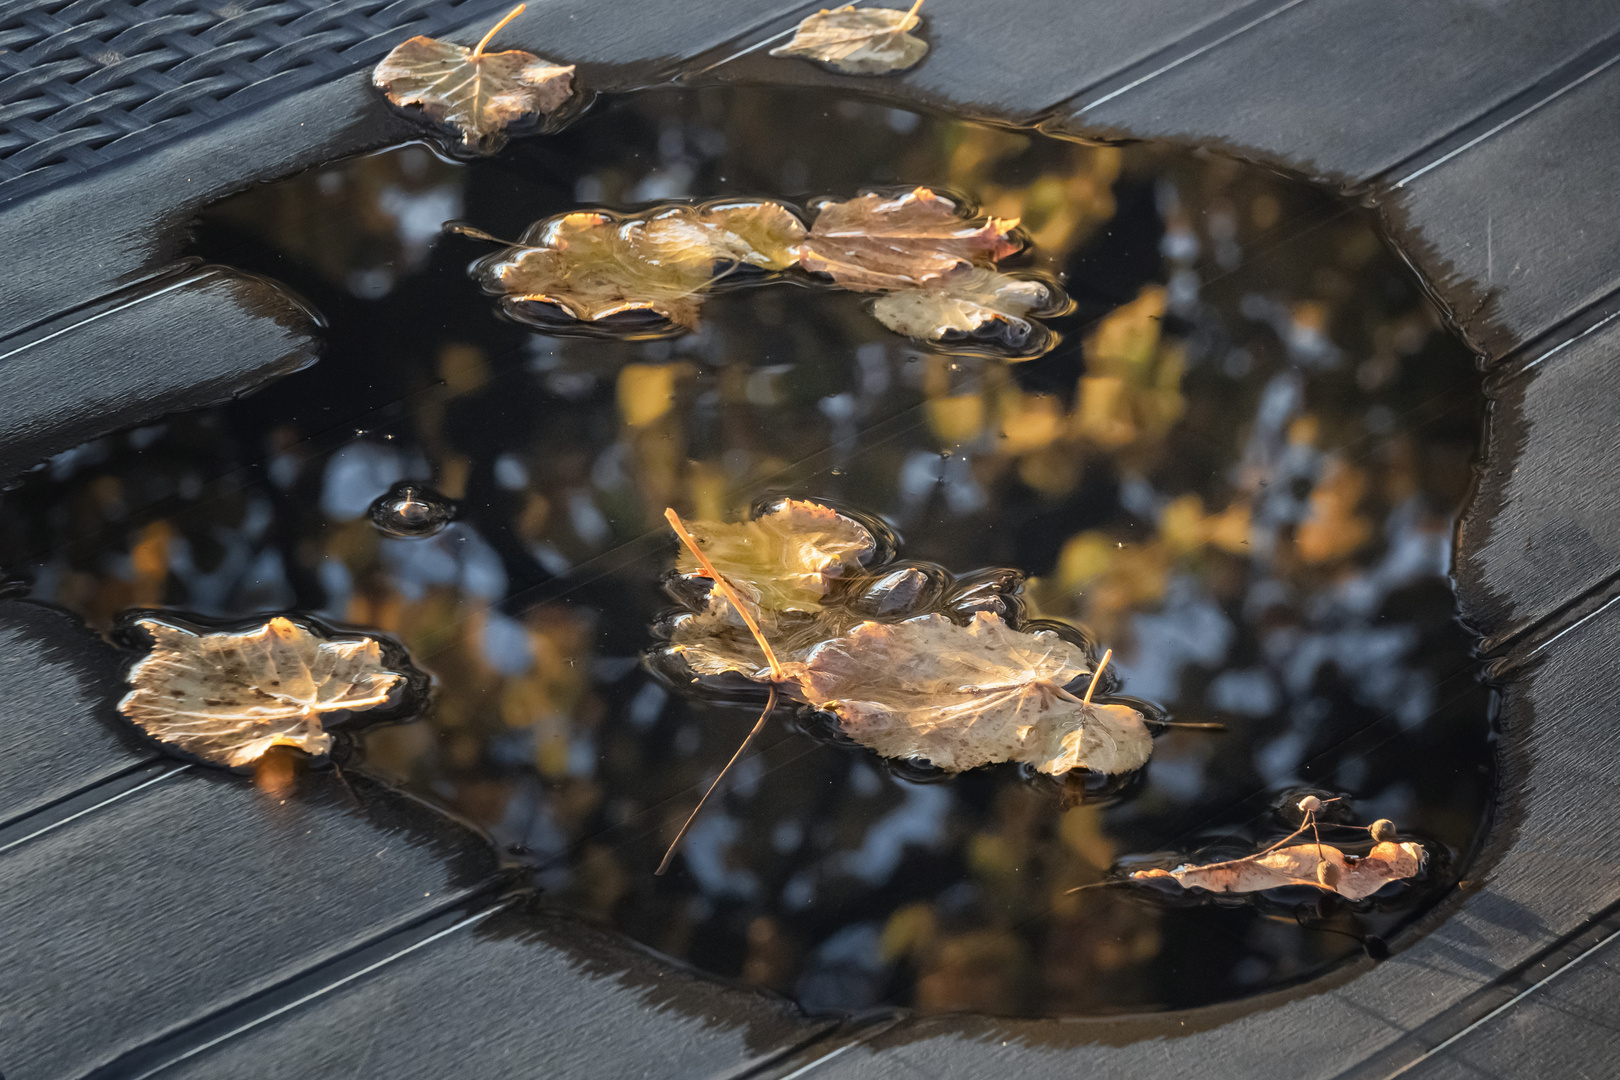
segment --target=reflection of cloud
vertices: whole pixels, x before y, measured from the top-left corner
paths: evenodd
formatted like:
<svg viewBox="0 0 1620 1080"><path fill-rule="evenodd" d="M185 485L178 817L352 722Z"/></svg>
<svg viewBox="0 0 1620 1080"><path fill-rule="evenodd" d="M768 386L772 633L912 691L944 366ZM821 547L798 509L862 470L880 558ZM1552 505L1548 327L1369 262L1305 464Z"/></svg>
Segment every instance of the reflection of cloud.
<svg viewBox="0 0 1620 1080"><path fill-rule="evenodd" d="M886 882L898 868L908 845L936 846L944 839L945 822L950 810L951 794L941 786L903 783L898 785L904 794L905 802L868 827L860 847L856 850L840 853L832 863L835 869L860 879L871 886Z"/></svg>
<svg viewBox="0 0 1620 1080"><path fill-rule="evenodd" d="M395 229L401 253L399 272L407 273L419 267L426 259L441 233L443 222L462 216L463 201L459 185L447 185L414 192L395 186L385 187L378 195L378 206L395 219Z"/></svg>
<svg viewBox="0 0 1620 1080"><path fill-rule="evenodd" d="M811 1010L863 1008L876 1004L880 997L883 968L880 927L874 923L860 923L840 929L823 942L809 959L795 989L795 996L805 1008Z"/></svg>
<svg viewBox="0 0 1620 1080"><path fill-rule="evenodd" d="M1257 717L1267 716L1274 712L1280 704L1280 694L1272 675L1261 667L1252 669L1224 671L1212 681L1207 692L1207 703L1215 710Z"/></svg>
<svg viewBox="0 0 1620 1080"><path fill-rule="evenodd" d="M455 523L433 537L408 539L383 538L379 543L382 560L401 596L408 600L419 600L431 586L454 586L473 596L491 599L504 595L507 584L505 569L497 553L467 523Z"/></svg>
<svg viewBox="0 0 1620 1080"><path fill-rule="evenodd" d="M1162 610L1153 614L1136 614L1131 621L1134 642L1129 659L1118 664L1128 692L1157 701L1177 698L1182 667L1191 662L1213 666L1223 661L1235 628L1218 606L1205 595L1202 583L1189 575L1177 575L1170 581Z"/></svg>
<svg viewBox="0 0 1620 1080"><path fill-rule="evenodd" d="M511 677L523 674L533 666L534 660L533 646L528 632L523 624L491 608L485 615L482 628L482 653L485 660L494 671L501 675Z"/></svg>
<svg viewBox="0 0 1620 1080"><path fill-rule="evenodd" d="M321 496L321 508L328 518L338 521L354 520L365 514L372 502L405 476L405 463L398 452L372 442L358 441L340 448L328 459Z"/></svg>
<svg viewBox="0 0 1620 1080"><path fill-rule="evenodd" d="M711 898L754 899L760 889L758 879L751 871L730 865L729 855L731 847L741 834L741 824L734 818L716 809L711 809L697 819L687 834L682 851L686 866L706 895Z"/></svg>

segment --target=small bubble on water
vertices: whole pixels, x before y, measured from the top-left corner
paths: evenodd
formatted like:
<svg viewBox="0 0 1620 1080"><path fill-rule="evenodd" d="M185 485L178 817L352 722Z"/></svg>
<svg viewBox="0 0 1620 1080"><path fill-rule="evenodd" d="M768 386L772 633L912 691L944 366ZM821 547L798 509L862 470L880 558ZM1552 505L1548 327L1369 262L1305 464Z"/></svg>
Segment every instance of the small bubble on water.
<svg viewBox="0 0 1620 1080"><path fill-rule="evenodd" d="M388 535L398 537L427 537L439 532L454 518L455 508L452 501L422 485L409 482L399 482L371 504L368 513L369 519L378 530Z"/></svg>

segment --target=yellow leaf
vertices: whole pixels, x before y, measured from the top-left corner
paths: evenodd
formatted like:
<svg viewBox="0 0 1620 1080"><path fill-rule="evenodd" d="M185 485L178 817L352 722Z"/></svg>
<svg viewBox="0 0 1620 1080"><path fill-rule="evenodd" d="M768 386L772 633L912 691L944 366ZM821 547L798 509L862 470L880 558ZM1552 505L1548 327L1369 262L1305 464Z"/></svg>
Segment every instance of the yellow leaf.
<svg viewBox="0 0 1620 1080"><path fill-rule="evenodd" d="M805 227L780 204L763 200L658 208L635 215L617 215L602 211L574 212L539 221L524 233L520 243L479 261L473 272L488 293L499 296L508 313L524 321L544 321L557 308L574 320L588 323L636 312L654 314L666 324L647 327L650 332L697 327L702 292L744 264L777 271L794 263Z"/></svg>
<svg viewBox="0 0 1620 1080"><path fill-rule="evenodd" d="M697 520L688 523L689 531L717 570L726 577L745 599L768 611L817 611L827 591L829 580L857 568L875 551L875 540L863 525L827 507L808 500L784 500L751 520L733 523ZM694 555L683 549L676 565L682 574L697 575L701 569ZM715 595L710 602L724 602Z"/></svg>
<svg viewBox="0 0 1620 1080"><path fill-rule="evenodd" d="M321 725L323 713L367 710L384 703L405 674L385 668L376 639L326 640L288 619L278 616L256 630L237 633L200 633L152 617L134 623L151 635L155 647L128 673L132 688L119 703L119 710L151 736L210 762L236 767L252 764L274 745L290 745L316 755L327 753L331 740Z"/></svg>

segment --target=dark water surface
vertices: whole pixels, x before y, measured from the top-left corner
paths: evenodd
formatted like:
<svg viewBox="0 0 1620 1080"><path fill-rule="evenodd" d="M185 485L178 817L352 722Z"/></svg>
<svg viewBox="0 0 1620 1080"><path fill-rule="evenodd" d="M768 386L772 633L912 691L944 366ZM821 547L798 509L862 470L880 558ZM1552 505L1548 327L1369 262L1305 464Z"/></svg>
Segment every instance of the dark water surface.
<svg viewBox="0 0 1620 1080"><path fill-rule="evenodd" d="M1448 587L1452 523L1466 490L1483 410L1474 365L1365 212L1279 174L1185 149L1088 146L802 91L743 88L606 100L564 134L516 141L496 160L456 165L414 145L334 165L234 197L199 224L196 253L289 283L331 321L325 358L247 399L98 440L57 457L4 495L2 565L100 628L134 605L229 619L288 609L396 637L437 684L421 718L364 734L355 762L482 826L559 904L710 972L788 994L817 1011L895 1005L1027 1015L1097 1014L1225 1001L1313 976L1391 935L1453 885L1486 819L1493 782L1488 704ZM909 559L934 560L958 575L997 566L1022 571L1028 614L1072 621L1115 653L1121 689L1184 721L1225 721L1225 733L1171 729L1144 771L1126 783L1066 785L1003 765L933 782L795 725L784 707L662 879L652 873L678 825L753 722L758 706L712 704L668 688L642 666L675 551L661 514L730 518L777 494L833 499L891 522ZM511 237L538 218L570 209L737 196L807 200L913 183L962 192L993 214L1022 217L1036 245L1024 264L1060 281L1077 303L1049 354L1023 364L929 349L885 331L855 294L778 284L710 298L698 333L650 342L547 335L502 319L465 271L488 247L438 232L448 218ZM1336 810L1361 824L1386 816L1435 855L1423 879L1360 905L1322 903L1312 889L1242 901L1175 900L1119 885L1070 892L1121 865L1254 850L1296 823L1276 807L1306 791L1346 797ZM371 505L402 480L416 485L391 512ZM448 526L421 507L441 495L457 506Z"/></svg>

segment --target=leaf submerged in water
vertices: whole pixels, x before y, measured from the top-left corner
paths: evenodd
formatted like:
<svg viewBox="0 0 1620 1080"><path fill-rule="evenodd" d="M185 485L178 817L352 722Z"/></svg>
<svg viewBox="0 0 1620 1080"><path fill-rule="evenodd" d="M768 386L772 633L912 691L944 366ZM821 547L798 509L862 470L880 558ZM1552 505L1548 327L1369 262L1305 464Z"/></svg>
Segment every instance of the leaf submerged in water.
<svg viewBox="0 0 1620 1080"><path fill-rule="evenodd" d="M1355 857L1330 844L1312 842L1277 848L1248 858L1201 865L1184 865L1173 870L1153 869L1130 873L1132 881L1169 881L1186 889L1201 888L1216 893L1249 893L1287 886L1308 886L1334 892L1352 901L1364 899L1394 881L1408 879L1420 872L1425 860L1425 849L1417 843L1385 841L1376 844L1366 856Z"/></svg>
<svg viewBox="0 0 1620 1080"><path fill-rule="evenodd" d="M803 665L789 665L790 693L835 715L845 733L886 758L922 758L950 773L1006 761L1022 762L1055 776L1077 768L1119 774L1141 768L1152 752L1152 739L1141 713L1125 705L1095 705L1071 692L1072 683L1094 673L1082 648L1049 631L1026 632L1012 629L998 615L980 612L965 628L936 613L894 624L867 622L813 650Z"/></svg>
<svg viewBox="0 0 1620 1080"><path fill-rule="evenodd" d="M801 20L790 43L770 51L772 56L805 58L822 63L844 74L877 75L909 69L919 62L928 52L928 43L908 32L921 24L917 13L923 1L918 1L907 11L883 8L855 8L851 5L820 11Z"/></svg>
<svg viewBox="0 0 1620 1080"><path fill-rule="evenodd" d="M556 111L572 95L574 66L557 66L520 49L488 54L482 50L496 32L525 8L521 3L472 49L426 36L415 36L393 49L374 69L373 82L395 105L419 108L428 119L454 127L462 136L461 149L478 153L493 153L504 144L508 126L525 118L545 116Z"/></svg>
<svg viewBox="0 0 1620 1080"><path fill-rule="evenodd" d="M662 208L627 217L593 210L569 213L535 223L516 245L478 262L475 273L486 291L499 296L510 314L529 322L532 304L545 304L587 324L631 312L649 312L678 330L696 329L704 290L742 264L776 271L792 264L805 227L785 208L774 202L730 202Z"/></svg>
<svg viewBox="0 0 1620 1080"><path fill-rule="evenodd" d="M293 746L316 756L328 752L332 737L323 729L321 715L341 711L364 711L385 703L406 674L385 668L376 639L326 640L282 616L255 630L237 633L199 633L149 617L134 623L153 637L153 650L128 673L133 689L119 702L118 710L153 737L213 763L235 767L251 765L273 746Z"/></svg>

